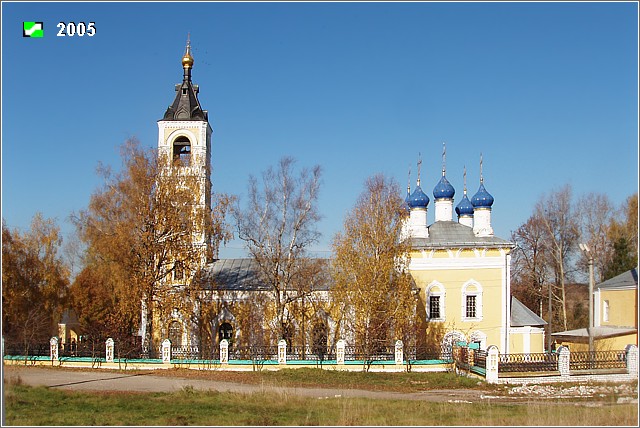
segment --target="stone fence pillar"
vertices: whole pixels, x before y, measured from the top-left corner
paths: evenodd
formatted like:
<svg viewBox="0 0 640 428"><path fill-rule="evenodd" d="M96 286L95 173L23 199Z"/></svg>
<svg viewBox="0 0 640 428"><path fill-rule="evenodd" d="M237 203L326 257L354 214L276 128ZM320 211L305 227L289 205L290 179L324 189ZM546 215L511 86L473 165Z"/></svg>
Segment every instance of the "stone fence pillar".
<svg viewBox="0 0 640 428"><path fill-rule="evenodd" d="M558 369L561 377L568 377L570 374L570 351L568 347L564 346L560 346L557 350L558 356Z"/></svg>
<svg viewBox="0 0 640 428"><path fill-rule="evenodd" d="M627 373L638 375L638 346L629 344L625 349L626 353L626 357Z"/></svg>
<svg viewBox="0 0 640 428"><path fill-rule="evenodd" d="M395 364L398 365L402 365L403 363L403 343L401 340L397 340L395 344Z"/></svg>
<svg viewBox="0 0 640 428"><path fill-rule="evenodd" d="M229 344L227 339L223 339L220 343L220 363L225 365L228 364L228 354Z"/></svg>
<svg viewBox="0 0 640 428"><path fill-rule="evenodd" d="M165 339L162 343L162 360L163 364L169 364L171 359L171 342L169 339Z"/></svg>
<svg viewBox="0 0 640 428"><path fill-rule="evenodd" d="M281 338L278 343L278 364L281 364L286 365L287 363L287 344L285 340Z"/></svg>
<svg viewBox="0 0 640 428"><path fill-rule="evenodd" d="M336 363L339 364L344 364L345 358L345 350L346 342L342 339L340 339L336 344Z"/></svg>
<svg viewBox="0 0 640 428"><path fill-rule="evenodd" d="M106 347L105 358L107 363L113 363L114 361L114 341L111 337L106 340Z"/></svg>
<svg viewBox="0 0 640 428"><path fill-rule="evenodd" d="M496 345L492 345L487 349L486 364L485 362L486 380L489 383L498 383L499 363L499 350Z"/></svg>
<svg viewBox="0 0 640 428"><path fill-rule="evenodd" d="M54 336L50 340L50 354L52 363L58 360L59 353L58 342L58 338Z"/></svg>

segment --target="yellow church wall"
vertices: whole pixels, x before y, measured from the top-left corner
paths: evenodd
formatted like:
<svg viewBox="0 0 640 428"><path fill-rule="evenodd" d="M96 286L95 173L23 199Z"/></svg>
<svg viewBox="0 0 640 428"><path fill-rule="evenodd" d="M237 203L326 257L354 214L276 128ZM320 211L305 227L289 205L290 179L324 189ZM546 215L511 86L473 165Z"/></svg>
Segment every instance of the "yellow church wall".
<svg viewBox="0 0 640 428"><path fill-rule="evenodd" d="M522 334L516 334L512 333L509 335L509 339L510 353L523 353L524 351L524 339Z"/></svg>
<svg viewBox="0 0 640 428"><path fill-rule="evenodd" d="M192 127L182 127L182 125L179 129L181 131L188 131L192 133L197 136L200 134L200 128ZM178 128L170 127L166 127L168 128L164 128L164 141L168 141L169 136L177 130ZM192 141L192 145L193 144L197 143L194 141Z"/></svg>
<svg viewBox="0 0 640 428"><path fill-rule="evenodd" d="M486 346L494 344L502 348L500 334L503 310L503 294L502 269L496 268L484 268L453 269L413 270L411 273L419 289L422 302L427 308L427 288L434 282L441 284L445 291L444 302L445 320L443 321L447 326L447 330L456 330L462 332L468 340L474 331L480 331L486 335ZM482 290L482 297L481 320L463 320L463 287L469 283L478 283ZM475 291L471 285L468 291Z"/></svg>
<svg viewBox="0 0 640 428"><path fill-rule="evenodd" d="M637 345L637 334L630 334L611 338L596 340L595 345L596 350L621 350L625 349L627 345L632 344Z"/></svg>
<svg viewBox="0 0 640 428"><path fill-rule="evenodd" d="M517 354L522 353L544 353L544 329L538 328L530 328L526 327L524 328L513 328L510 330L509 339L510 344L509 353L513 353Z"/></svg>
<svg viewBox="0 0 640 428"><path fill-rule="evenodd" d="M615 351L624 350L628 344L632 344L637 346L637 334L631 334L627 335L624 335L613 337L594 340L594 349L597 351ZM572 351L578 351L580 352L589 350L589 346L587 341L557 340L557 346L563 345L568 347Z"/></svg>
<svg viewBox="0 0 640 428"><path fill-rule="evenodd" d="M637 291L633 289L625 290L606 290L600 290L600 321L600 325L605 326L630 326L637 327ZM609 321L604 321L604 304L605 300L609 302Z"/></svg>

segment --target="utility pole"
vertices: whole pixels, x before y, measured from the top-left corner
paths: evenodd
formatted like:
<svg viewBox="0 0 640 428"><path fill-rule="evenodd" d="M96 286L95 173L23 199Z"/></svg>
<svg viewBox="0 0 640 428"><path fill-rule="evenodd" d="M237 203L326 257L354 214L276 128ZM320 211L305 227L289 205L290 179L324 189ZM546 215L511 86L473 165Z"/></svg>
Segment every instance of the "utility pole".
<svg viewBox="0 0 640 428"><path fill-rule="evenodd" d="M594 324L593 323L593 288L594 284L593 261L593 257L589 248L586 244L580 243L579 246L588 258L589 268L589 325L588 329L589 347L589 351L592 352L594 351L593 331Z"/></svg>

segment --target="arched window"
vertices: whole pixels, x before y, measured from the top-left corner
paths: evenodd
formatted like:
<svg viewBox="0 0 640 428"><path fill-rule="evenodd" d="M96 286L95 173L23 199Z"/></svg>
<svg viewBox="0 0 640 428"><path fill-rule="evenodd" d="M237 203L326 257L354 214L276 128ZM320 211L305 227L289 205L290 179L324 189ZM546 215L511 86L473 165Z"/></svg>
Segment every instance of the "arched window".
<svg viewBox="0 0 640 428"><path fill-rule="evenodd" d="M173 347L177 347L182 346L182 325L177 321L172 321L169 326L169 338Z"/></svg>
<svg viewBox="0 0 640 428"><path fill-rule="evenodd" d="M179 136L174 140L173 145L173 162L175 166L190 166L191 156L191 143L189 139L185 136Z"/></svg>
<svg viewBox="0 0 640 428"><path fill-rule="evenodd" d="M445 293L444 286L438 282L434 281L428 287L426 291L426 301L425 303L427 319L433 321L445 321Z"/></svg>
<svg viewBox="0 0 640 428"><path fill-rule="evenodd" d="M227 322L223 322L219 327L218 331L219 341L221 341L225 338L230 344L233 340L234 336L233 328L231 324Z"/></svg>
<svg viewBox="0 0 640 428"><path fill-rule="evenodd" d="M472 280L466 283L462 288L462 312L461 316L463 321L478 321L482 320L482 288L480 284Z"/></svg>

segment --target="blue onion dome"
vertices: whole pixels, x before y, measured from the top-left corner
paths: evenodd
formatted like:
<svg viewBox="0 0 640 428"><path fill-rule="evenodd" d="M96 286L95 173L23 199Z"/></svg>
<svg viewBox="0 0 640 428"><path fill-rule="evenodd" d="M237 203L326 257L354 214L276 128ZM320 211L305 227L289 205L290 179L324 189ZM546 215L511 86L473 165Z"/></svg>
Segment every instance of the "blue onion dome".
<svg viewBox="0 0 640 428"><path fill-rule="evenodd" d="M424 193L419 185L417 185L414 191L411 195L408 200L408 204L410 208L426 208L429 203L429 197Z"/></svg>
<svg viewBox="0 0 640 428"><path fill-rule="evenodd" d="M451 184L448 181L444 175L443 175L441 179L435 187L433 191L433 195L435 199L453 199L455 194L455 190Z"/></svg>
<svg viewBox="0 0 640 428"><path fill-rule="evenodd" d="M455 210L457 215L460 216L467 215L472 216L474 212L474 208L472 204L465 193L459 204L456 206Z"/></svg>
<svg viewBox="0 0 640 428"><path fill-rule="evenodd" d="M474 208L490 208L494 202L494 198L487 192L482 182L481 182L480 186L476 194L472 197L471 202Z"/></svg>

